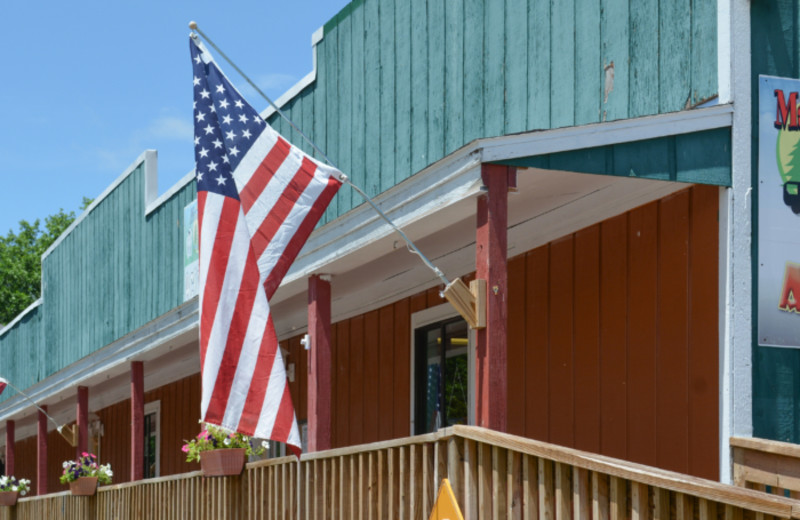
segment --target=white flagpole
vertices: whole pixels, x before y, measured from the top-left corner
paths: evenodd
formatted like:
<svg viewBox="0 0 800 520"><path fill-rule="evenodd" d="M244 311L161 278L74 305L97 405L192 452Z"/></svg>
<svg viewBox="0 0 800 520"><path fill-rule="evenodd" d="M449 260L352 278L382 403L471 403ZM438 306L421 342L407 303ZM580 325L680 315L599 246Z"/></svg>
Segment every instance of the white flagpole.
<svg viewBox="0 0 800 520"><path fill-rule="evenodd" d="M198 27L196 22L192 21L189 25L190 29L198 33L214 48L216 52L240 74L255 91L262 96L291 127L299 133L302 137L327 163L335 168L339 169L316 144L301 131L259 87L203 32ZM452 283L447 279L440 269L433 264L416 246L407 236L374 202L365 192L351 182L346 174L340 174L340 181L349 185L355 191L360 194L369 205L401 236L406 243L410 252L417 255L436 275L447 288ZM196 40L198 35L192 33L191 37Z"/></svg>

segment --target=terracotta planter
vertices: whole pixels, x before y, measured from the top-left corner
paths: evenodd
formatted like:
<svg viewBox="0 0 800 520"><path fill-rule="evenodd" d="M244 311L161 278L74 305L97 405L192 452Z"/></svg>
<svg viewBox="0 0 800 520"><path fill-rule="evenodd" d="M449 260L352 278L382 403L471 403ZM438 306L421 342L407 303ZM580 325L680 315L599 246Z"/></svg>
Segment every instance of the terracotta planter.
<svg viewBox="0 0 800 520"><path fill-rule="evenodd" d="M0 506L13 506L16 504L19 492L13 491L0 491Z"/></svg>
<svg viewBox="0 0 800 520"><path fill-rule="evenodd" d="M240 475L243 470L246 456L244 447L234 449L224 449L205 451L200 453L201 468L205 476L223 476Z"/></svg>
<svg viewBox="0 0 800 520"><path fill-rule="evenodd" d="M71 494L75 496L91 496L95 495L98 485L98 477L78 477L77 479L69 483Z"/></svg>

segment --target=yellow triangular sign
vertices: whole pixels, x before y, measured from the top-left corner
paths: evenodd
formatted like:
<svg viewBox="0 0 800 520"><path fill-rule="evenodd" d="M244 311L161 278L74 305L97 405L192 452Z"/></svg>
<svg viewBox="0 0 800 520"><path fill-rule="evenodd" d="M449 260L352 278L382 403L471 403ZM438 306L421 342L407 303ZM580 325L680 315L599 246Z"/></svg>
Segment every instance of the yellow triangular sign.
<svg viewBox="0 0 800 520"><path fill-rule="evenodd" d="M445 477L442 481L438 497L431 513L429 520L464 520L463 516L459 508L455 497L448 480Z"/></svg>

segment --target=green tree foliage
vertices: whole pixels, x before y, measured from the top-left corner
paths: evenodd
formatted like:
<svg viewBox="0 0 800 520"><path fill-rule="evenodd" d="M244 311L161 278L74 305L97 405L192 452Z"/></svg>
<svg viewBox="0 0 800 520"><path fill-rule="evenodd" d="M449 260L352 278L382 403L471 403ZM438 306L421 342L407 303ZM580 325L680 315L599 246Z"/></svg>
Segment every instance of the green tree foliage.
<svg viewBox="0 0 800 520"><path fill-rule="evenodd" d="M18 231L9 230L8 234L0 237L0 325L8 323L40 296L41 280L41 256L47 249L75 219L75 213L60 209L57 213L46 217L43 228L38 219L31 223L21 219ZM93 201L84 197L81 209L85 209Z"/></svg>

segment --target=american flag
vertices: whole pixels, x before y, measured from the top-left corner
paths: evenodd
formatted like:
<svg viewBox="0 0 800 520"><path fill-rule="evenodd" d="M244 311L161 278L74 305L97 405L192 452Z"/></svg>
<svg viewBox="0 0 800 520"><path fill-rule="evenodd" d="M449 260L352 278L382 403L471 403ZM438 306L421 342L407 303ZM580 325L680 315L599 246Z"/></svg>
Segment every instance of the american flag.
<svg viewBox="0 0 800 520"><path fill-rule="evenodd" d="M283 362L268 302L330 201L341 185L340 172L307 156L276 133L244 99L218 68L201 43L190 37L190 45L193 64L195 151L200 240L200 346L202 381L201 413L204 422L249 435L284 442L299 456L301 443Z"/></svg>

